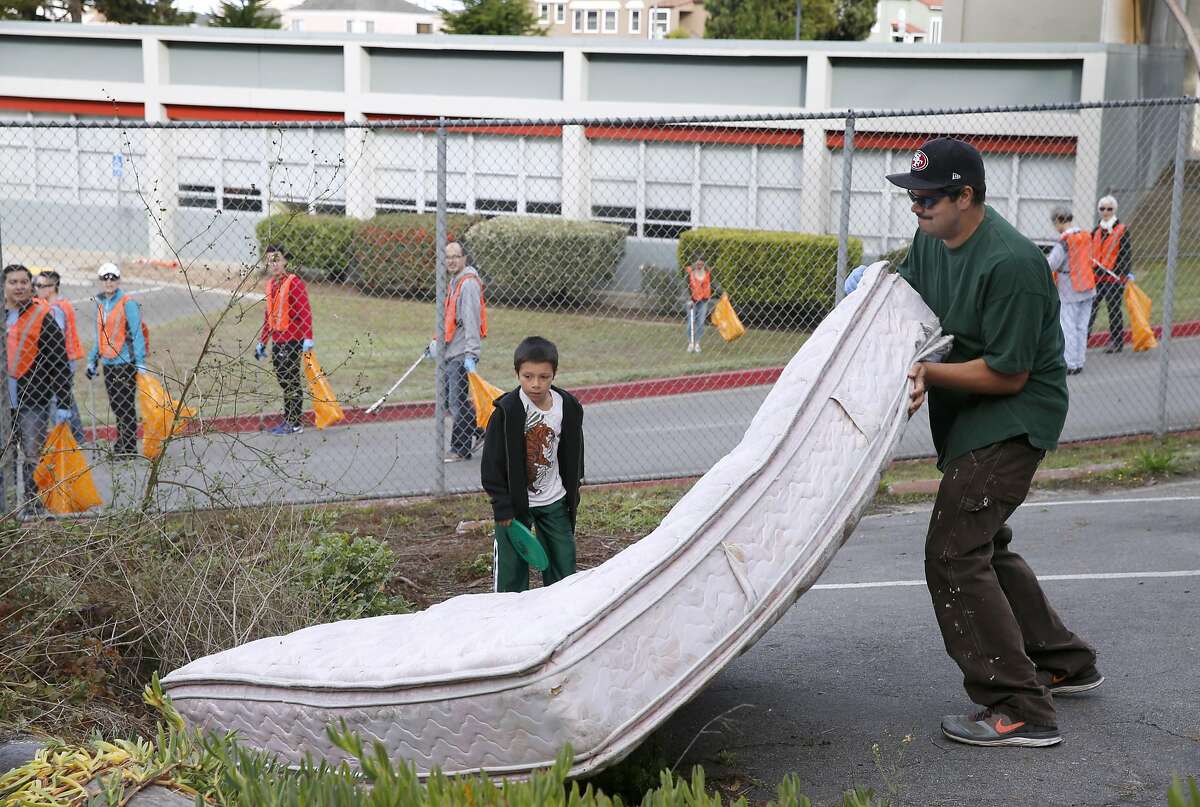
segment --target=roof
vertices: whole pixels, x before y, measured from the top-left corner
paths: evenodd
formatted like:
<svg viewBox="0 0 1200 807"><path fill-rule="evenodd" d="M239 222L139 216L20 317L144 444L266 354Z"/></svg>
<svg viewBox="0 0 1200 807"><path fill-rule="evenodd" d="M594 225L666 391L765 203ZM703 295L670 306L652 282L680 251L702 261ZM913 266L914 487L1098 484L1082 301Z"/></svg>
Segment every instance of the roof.
<svg viewBox="0 0 1200 807"><path fill-rule="evenodd" d="M406 0L304 0L304 2L290 9L289 12L304 11L357 11L429 15L438 13L421 7Z"/></svg>
<svg viewBox="0 0 1200 807"><path fill-rule="evenodd" d="M933 10L941 10L944 4L944 0L918 0L924 5Z"/></svg>

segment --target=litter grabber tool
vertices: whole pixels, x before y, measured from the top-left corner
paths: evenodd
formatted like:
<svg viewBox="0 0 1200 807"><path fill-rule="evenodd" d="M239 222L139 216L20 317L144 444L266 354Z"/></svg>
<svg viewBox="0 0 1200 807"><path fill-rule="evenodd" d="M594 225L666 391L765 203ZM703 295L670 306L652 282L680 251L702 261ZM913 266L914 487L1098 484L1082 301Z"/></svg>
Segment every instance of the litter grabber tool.
<svg viewBox="0 0 1200 807"><path fill-rule="evenodd" d="M391 387L388 391L369 407L365 410L367 415L373 414L383 405L386 400L409 376L428 355L425 351L424 351Z"/></svg>

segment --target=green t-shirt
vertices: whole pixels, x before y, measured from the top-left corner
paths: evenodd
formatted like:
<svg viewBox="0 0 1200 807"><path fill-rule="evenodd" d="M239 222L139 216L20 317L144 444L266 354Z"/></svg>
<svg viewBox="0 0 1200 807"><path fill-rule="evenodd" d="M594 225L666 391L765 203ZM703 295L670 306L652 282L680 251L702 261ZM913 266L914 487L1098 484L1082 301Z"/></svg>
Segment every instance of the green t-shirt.
<svg viewBox="0 0 1200 807"><path fill-rule="evenodd" d="M1033 446L1047 450L1055 449L1068 411L1064 341L1059 319L1059 299L1043 253L990 207L985 205L985 218L969 239L955 250L918 230L898 272L917 291L940 320L944 332L954 336L954 345L945 362L958 363L982 358L993 371L1009 374L1030 371L1029 379L1019 394L1002 396L977 394L937 387L928 391L929 415L939 468L972 450L1009 438L1025 435Z"/></svg>

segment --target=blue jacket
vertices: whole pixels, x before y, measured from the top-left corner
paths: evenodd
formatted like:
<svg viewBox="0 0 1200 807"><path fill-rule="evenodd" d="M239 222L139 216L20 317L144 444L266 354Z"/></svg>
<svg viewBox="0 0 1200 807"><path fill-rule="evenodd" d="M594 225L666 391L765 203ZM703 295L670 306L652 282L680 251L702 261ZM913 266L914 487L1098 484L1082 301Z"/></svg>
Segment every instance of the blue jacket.
<svg viewBox="0 0 1200 807"><path fill-rule="evenodd" d="M138 366L145 365L146 346L142 331L142 321L139 304L118 289L112 296L106 297L101 293L94 298L106 318L118 304L125 304L127 327L126 339L118 356L114 358L105 358L100 361L107 366L120 365L133 363ZM99 357L98 339L89 352L88 361L89 366L96 364ZM132 356L129 352L132 346Z"/></svg>

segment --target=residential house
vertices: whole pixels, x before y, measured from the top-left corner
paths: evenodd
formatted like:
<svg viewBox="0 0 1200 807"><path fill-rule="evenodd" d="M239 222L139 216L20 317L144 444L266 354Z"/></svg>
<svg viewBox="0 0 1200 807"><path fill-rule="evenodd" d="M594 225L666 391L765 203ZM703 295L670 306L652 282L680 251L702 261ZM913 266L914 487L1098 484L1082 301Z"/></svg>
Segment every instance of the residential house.
<svg viewBox="0 0 1200 807"><path fill-rule="evenodd" d="M551 2L531 1L540 24L549 36L610 36L643 39L660 39L676 32L683 32L692 37L699 38L703 37L706 14L702 0L556 0Z"/></svg>
<svg viewBox="0 0 1200 807"><path fill-rule="evenodd" d="M443 19L438 11L425 8L405 0L304 0L298 4L279 9L284 30L299 32L407 34L431 34L441 32ZM285 3L289 0L275 0L276 3Z"/></svg>
<svg viewBox="0 0 1200 807"><path fill-rule="evenodd" d="M876 20L865 40L871 42L936 43L942 42L943 10L943 0L882 0L876 4Z"/></svg>

